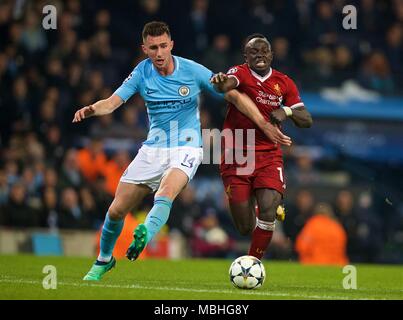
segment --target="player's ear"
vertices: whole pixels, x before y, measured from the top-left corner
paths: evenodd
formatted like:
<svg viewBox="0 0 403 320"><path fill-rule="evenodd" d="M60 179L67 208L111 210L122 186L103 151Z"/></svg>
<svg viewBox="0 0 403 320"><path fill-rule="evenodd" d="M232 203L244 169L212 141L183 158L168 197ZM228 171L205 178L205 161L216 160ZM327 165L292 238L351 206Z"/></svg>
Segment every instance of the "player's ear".
<svg viewBox="0 0 403 320"><path fill-rule="evenodd" d="M243 54L245 63L247 63L248 62L246 53Z"/></svg>
<svg viewBox="0 0 403 320"><path fill-rule="evenodd" d="M143 44L141 45L143 52L143 53L147 55L147 49L145 45Z"/></svg>
<svg viewBox="0 0 403 320"><path fill-rule="evenodd" d="M173 49L174 45L174 41L172 39L171 41L171 51Z"/></svg>

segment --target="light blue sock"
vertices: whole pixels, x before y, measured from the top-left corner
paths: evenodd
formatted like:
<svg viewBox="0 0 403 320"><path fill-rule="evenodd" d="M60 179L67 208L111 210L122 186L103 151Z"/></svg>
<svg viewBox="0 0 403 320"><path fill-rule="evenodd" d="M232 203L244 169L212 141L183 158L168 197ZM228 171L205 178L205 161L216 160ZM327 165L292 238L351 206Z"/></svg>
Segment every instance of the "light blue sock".
<svg viewBox="0 0 403 320"><path fill-rule="evenodd" d="M117 240L122 230L124 224L124 220L111 220L107 212L103 227L100 242L100 251L97 261L107 262L111 259L114 247Z"/></svg>
<svg viewBox="0 0 403 320"><path fill-rule="evenodd" d="M163 225L167 222L170 212L172 205L172 200L166 197L155 197L154 201L154 205L148 214L144 223L147 229L147 243L149 243L154 236L159 232Z"/></svg>

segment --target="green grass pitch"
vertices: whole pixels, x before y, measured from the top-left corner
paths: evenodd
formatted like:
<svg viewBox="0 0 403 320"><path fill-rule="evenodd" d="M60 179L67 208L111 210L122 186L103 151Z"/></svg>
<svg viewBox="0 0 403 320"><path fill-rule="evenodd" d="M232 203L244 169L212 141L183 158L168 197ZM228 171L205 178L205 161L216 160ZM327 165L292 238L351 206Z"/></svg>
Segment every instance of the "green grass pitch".
<svg viewBox="0 0 403 320"><path fill-rule="evenodd" d="M355 265L357 269L357 290L347 290L343 288L343 279L346 275L340 267L303 266L297 263L290 262L264 261L267 277L263 287L255 290L241 290L233 287L229 281L228 270L232 261L213 259L163 260L143 260L132 262L125 260L119 260L116 268L107 274L101 282L89 283L81 280L92 264L92 260L84 258L50 257L38 257L27 255L12 256L4 255L0 257L0 299L124 299L147 300L227 300L294 299L403 299L403 266L369 265ZM42 272L45 265L54 265L57 271L57 289L43 289L43 279L48 275Z"/></svg>

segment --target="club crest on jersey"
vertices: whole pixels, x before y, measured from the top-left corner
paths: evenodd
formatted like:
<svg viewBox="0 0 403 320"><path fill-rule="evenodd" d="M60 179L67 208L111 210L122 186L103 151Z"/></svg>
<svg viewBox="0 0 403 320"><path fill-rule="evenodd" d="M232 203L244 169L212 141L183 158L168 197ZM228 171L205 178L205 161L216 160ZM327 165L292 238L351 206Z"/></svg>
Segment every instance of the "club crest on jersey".
<svg viewBox="0 0 403 320"><path fill-rule="evenodd" d="M281 90L279 85L280 84L276 83L273 88L274 88L275 91L278 96L282 96Z"/></svg>
<svg viewBox="0 0 403 320"><path fill-rule="evenodd" d="M178 91L179 94L183 97L188 96L190 92L190 91L189 87L185 86L181 86Z"/></svg>

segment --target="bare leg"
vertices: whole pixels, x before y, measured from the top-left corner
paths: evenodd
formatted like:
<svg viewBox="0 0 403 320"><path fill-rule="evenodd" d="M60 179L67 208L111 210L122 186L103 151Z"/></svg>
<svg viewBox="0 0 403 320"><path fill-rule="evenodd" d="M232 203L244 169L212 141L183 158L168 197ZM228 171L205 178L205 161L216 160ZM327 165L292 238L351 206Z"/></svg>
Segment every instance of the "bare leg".
<svg viewBox="0 0 403 320"><path fill-rule="evenodd" d="M125 218L126 214L132 210L136 210L139 206L145 197L153 191L150 188L144 185L127 183L123 182L119 182L115 195L115 197L108 211L111 220L121 220Z"/></svg>
<svg viewBox="0 0 403 320"><path fill-rule="evenodd" d="M167 171L167 174L162 178L160 186L155 195L155 197L167 197L173 201L179 194L187 184L189 180L188 176L181 170L177 168L172 168Z"/></svg>
<svg viewBox="0 0 403 320"><path fill-rule="evenodd" d="M274 231L275 225L276 211L282 200L281 194L275 190L269 189L257 189L255 192L257 202L259 210L259 216L257 220L257 226L253 232L251 245L249 251L249 255L252 255L260 259L263 257L266 250L269 245Z"/></svg>
<svg viewBox="0 0 403 320"><path fill-rule="evenodd" d="M108 262L111 258L117 240L123 228L125 215L130 211L137 208L146 195L150 193L151 189L146 186L120 182L116 191L115 197L111 205L105 218L105 221L102 230L100 242L100 252L98 258L99 261Z"/></svg>
<svg viewBox="0 0 403 320"><path fill-rule="evenodd" d="M154 198L154 204L147 216L145 222L137 227L134 233L134 239L127 251L126 255L129 260L136 260L147 244L158 233L162 227L168 220L172 204L173 201L186 185L188 182L188 177L182 170L175 168L171 168L163 178L159 188Z"/></svg>
<svg viewBox="0 0 403 320"><path fill-rule="evenodd" d="M230 202L230 211L236 228L240 234L244 236L252 234L252 233L255 228L256 218L253 198L248 201L238 202Z"/></svg>
<svg viewBox="0 0 403 320"><path fill-rule="evenodd" d="M271 189L256 189L255 192L257 202L259 210L259 219L266 222L274 222L276 217L276 212L278 207L282 201L282 195L278 191Z"/></svg>

